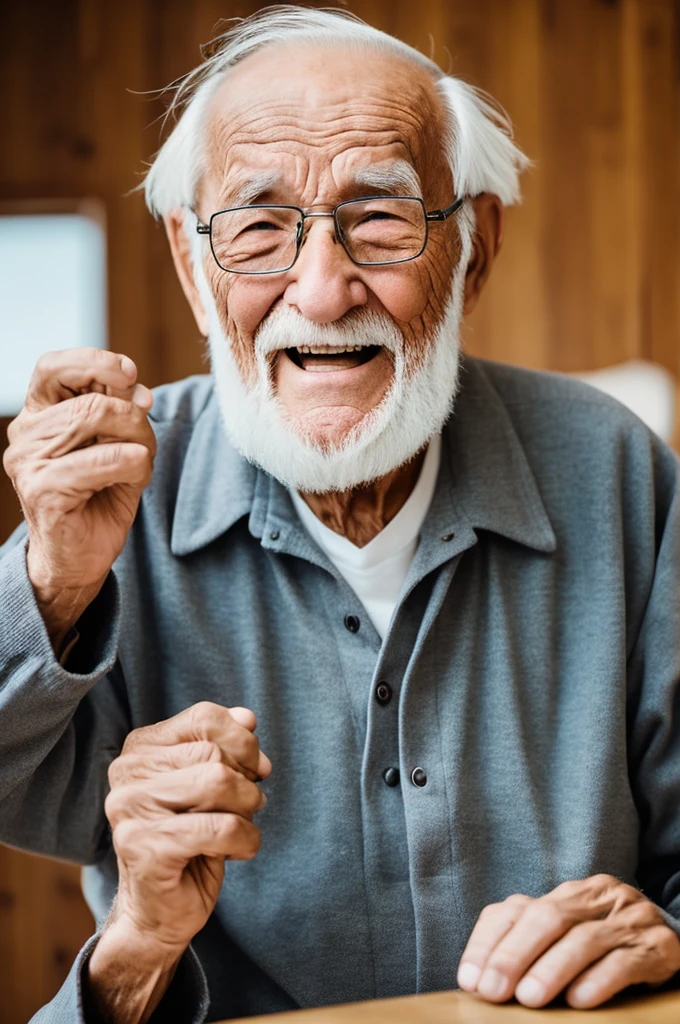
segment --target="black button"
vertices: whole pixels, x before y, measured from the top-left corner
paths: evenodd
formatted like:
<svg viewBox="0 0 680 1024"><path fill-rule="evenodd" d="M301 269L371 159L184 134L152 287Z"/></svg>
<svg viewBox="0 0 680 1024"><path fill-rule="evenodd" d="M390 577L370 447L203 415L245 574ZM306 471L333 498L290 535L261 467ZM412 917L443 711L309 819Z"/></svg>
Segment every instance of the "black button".
<svg viewBox="0 0 680 1024"><path fill-rule="evenodd" d="M455 534L451 533L450 534L446 534L441 537L442 542L448 542L452 540Z"/></svg>
<svg viewBox="0 0 680 1024"><path fill-rule="evenodd" d="M357 616L351 615L347 615L344 620L344 624L349 631L353 633L357 633L360 627L360 621Z"/></svg>
<svg viewBox="0 0 680 1024"><path fill-rule="evenodd" d="M421 788L427 784L427 776L424 770L420 767L416 767L413 771L411 776L411 780L414 785Z"/></svg>
<svg viewBox="0 0 680 1024"><path fill-rule="evenodd" d="M280 531L278 530L273 530L270 534L270 538L272 541L276 541L279 539L280 535Z"/></svg>
<svg viewBox="0 0 680 1024"><path fill-rule="evenodd" d="M388 767L383 773L383 778L386 784L391 787L394 787L398 785L400 781L400 774L399 769L392 767Z"/></svg>
<svg viewBox="0 0 680 1024"><path fill-rule="evenodd" d="M377 701L382 705L385 705L389 703L392 697L392 689L384 680L377 685L375 693Z"/></svg>

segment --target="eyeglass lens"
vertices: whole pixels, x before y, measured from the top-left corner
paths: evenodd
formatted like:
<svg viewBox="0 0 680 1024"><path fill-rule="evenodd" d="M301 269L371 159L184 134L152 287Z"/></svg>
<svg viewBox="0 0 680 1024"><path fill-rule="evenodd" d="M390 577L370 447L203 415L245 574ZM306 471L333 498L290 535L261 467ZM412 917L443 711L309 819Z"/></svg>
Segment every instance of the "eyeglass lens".
<svg viewBox="0 0 680 1024"><path fill-rule="evenodd" d="M216 260L222 269L245 273L270 272L287 269L293 264L297 251L300 214L294 207L252 206L219 212L211 220L211 243ZM426 221L422 204L418 199L402 198L377 198L343 203L335 211L342 242L351 258L357 263L369 264L398 262L418 256L424 247L426 236Z"/></svg>

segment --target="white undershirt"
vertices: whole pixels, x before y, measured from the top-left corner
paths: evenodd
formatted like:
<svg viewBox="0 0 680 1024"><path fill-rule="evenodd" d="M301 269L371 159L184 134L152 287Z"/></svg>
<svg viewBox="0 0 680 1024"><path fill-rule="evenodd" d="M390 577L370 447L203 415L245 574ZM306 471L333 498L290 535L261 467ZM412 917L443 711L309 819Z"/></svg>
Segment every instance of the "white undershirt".
<svg viewBox="0 0 680 1024"><path fill-rule="evenodd" d="M393 519L366 546L358 547L323 524L297 492L291 489L292 500L305 528L346 580L363 605L381 638L384 638L417 547L419 533L434 494L440 459L441 438L437 434L430 443L416 485L405 503Z"/></svg>

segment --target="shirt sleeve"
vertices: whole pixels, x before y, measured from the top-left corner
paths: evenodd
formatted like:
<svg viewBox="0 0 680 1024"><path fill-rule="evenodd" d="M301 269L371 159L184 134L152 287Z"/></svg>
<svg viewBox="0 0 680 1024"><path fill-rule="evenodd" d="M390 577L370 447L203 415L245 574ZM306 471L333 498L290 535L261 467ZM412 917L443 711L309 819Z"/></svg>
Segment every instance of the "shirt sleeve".
<svg viewBox="0 0 680 1024"><path fill-rule="evenodd" d="M629 750L628 754L631 783L640 819L640 839L637 881L642 891L659 906L667 923L680 935L680 463L670 450L659 447L657 454L655 507L654 511L656 562L653 580L639 631L628 663Z"/></svg>
<svg viewBox="0 0 680 1024"><path fill-rule="evenodd" d="M202 1024L206 1020L209 1004L209 996L206 978L199 961L190 945L181 959L169 988L151 1018L149 1024ZM82 948L61 988L55 997L34 1015L29 1024L103 1024L98 1016L94 1018L87 1011L85 993L87 963L97 943L99 936L95 934Z"/></svg>
<svg viewBox="0 0 680 1024"><path fill-rule="evenodd" d="M124 682L116 657L121 607L114 573L78 624L79 639L63 666L56 658L36 601L26 568L26 528L20 528L0 551L0 788L0 841L37 852L82 862L96 862L109 835L103 808L108 787L107 767L119 751L130 728Z"/></svg>

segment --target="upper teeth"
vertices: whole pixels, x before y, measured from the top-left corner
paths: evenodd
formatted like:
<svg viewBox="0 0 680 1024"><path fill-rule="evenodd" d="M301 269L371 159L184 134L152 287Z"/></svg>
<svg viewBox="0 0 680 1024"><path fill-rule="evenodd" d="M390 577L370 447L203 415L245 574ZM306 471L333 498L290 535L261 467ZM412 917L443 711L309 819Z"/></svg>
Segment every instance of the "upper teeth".
<svg viewBox="0 0 680 1024"><path fill-rule="evenodd" d="M361 351L363 346L359 345L342 347L324 346L319 347L315 346L297 346L297 352L305 354L325 355L340 354L350 352Z"/></svg>

